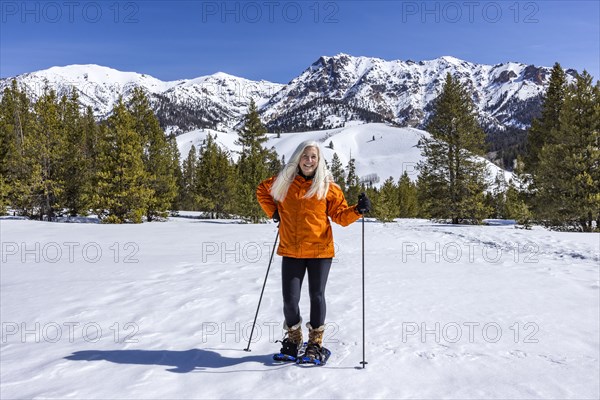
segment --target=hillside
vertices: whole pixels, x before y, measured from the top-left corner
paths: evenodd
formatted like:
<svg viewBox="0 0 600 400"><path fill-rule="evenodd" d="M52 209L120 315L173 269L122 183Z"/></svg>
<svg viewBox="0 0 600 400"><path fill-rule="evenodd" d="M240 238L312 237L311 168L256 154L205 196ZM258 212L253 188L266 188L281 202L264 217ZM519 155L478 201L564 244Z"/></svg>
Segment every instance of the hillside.
<svg viewBox="0 0 600 400"><path fill-rule="evenodd" d="M359 177L363 178L375 174L380 178L379 182L374 182L376 187L391 175L396 181L405 170L411 179L416 180L417 176L416 165L422 158L417 144L421 136L429 133L413 128L399 128L380 123L363 124L359 123L349 123L347 127L318 131L313 131L297 133L268 134L268 141L263 145L268 148L274 147L280 157L285 156L287 160L301 141L308 140L314 140L321 143L326 159L329 163L335 152L345 167L352 156L355 160L356 170ZM233 158L237 160L237 153L241 148L234 144L238 134L232 132L228 133L218 132L211 130L196 130L177 137L178 146L183 159L187 156L192 145L199 148L209 133L216 137L216 142L224 149L229 150ZM498 173L502 174L507 182L513 175L486 160L488 167L488 180L492 181Z"/></svg>

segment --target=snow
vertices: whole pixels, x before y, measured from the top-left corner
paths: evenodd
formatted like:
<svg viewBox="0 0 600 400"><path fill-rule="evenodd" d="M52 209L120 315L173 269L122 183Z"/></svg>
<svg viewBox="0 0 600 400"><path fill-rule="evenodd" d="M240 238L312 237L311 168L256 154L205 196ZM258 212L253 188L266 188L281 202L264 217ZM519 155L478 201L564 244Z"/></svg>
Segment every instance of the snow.
<svg viewBox="0 0 600 400"><path fill-rule="evenodd" d="M230 151L231 155L234 160L237 160L238 151L241 150L241 146L236 145L235 142L240 137L234 132L221 132L209 129L199 129L182 134L176 137L178 148L181 155L180 161L183 162L188 156L192 145L196 148L197 152L204 144L204 142L208 136L210 134L215 141L222 149Z"/></svg>
<svg viewBox="0 0 600 400"><path fill-rule="evenodd" d="M396 60L388 61L372 57L370 64L362 57L353 57L342 54L334 57L323 57L327 62L343 60L344 79L339 79L349 83L349 90L362 100L367 99L368 108L377 111L381 106L401 116L408 109L421 110L438 95L447 73L459 76L462 82L473 86L478 110L481 115L489 116L488 104L496 104L498 98L503 94L509 97L516 96L521 100L537 95L544 88L535 86L522 93L520 84L508 83L500 87L491 83L490 73L498 66L475 64L449 56L415 63ZM301 85L310 85L312 77L319 74L312 74L313 70L308 70L283 91L300 91L297 87ZM385 86L386 90L377 96L381 103L373 102L372 90L366 85L355 86L358 80ZM288 101L294 101L281 95L276 100L285 101L283 107L289 107ZM527 66L515 64L509 67L516 69L518 74ZM398 87L408 86L408 90L403 90L398 96ZM273 111L269 109L265 115L270 115ZM396 122L407 123L400 118ZM500 66L500 72L506 67ZM335 98L337 93L331 93ZM273 107L277 108L277 101ZM502 92L498 93L499 88Z"/></svg>
<svg viewBox="0 0 600 400"><path fill-rule="evenodd" d="M420 138L429 135L426 131L413 128L398 128L379 123L361 123L357 121L350 121L342 128L294 133L281 133L279 138L277 134L268 134L268 139L263 147L269 148L274 147L280 157L285 155L287 161L298 145L305 140L314 140L320 143L327 161L330 163L335 152L345 168L351 157L355 159L356 174L360 177L375 174L379 175L380 181L373 186L380 186L390 175L396 182L405 171L414 182L418 178L417 164L423 159L417 145ZM210 131L213 138L217 134L217 142L222 148L230 151L232 158L236 161L241 147L235 144L238 135L233 131L226 133L209 130L196 130L177 137L178 147L183 160L188 154L193 143L197 149ZM500 172L508 183L514 174L503 170L489 161L483 159L486 163L488 170L488 182L493 182ZM334 149L329 148L331 142Z"/></svg>
<svg viewBox="0 0 600 400"><path fill-rule="evenodd" d="M125 72L93 64L54 67L18 76L19 83L25 85L34 100L42 94L47 85L61 94L70 93L73 86L79 90L80 101L83 106L91 106L96 116L106 118L121 95L126 101L133 87L140 87L152 94L164 95L177 104L201 104L203 109L209 109L206 102L218 105L220 110L228 110L227 115L221 116L225 127L233 127L248 109L251 97L255 100L258 107L262 106L285 85L263 81L253 81L237 77L221 72L196 78L171 81L162 81L149 75L132 72ZM0 89L10 84L11 79L0 79Z"/></svg>
<svg viewBox="0 0 600 400"><path fill-rule="evenodd" d="M91 106L95 115L102 118L107 117L120 95L127 99L132 88L138 85L151 93L166 97L174 104L202 110L217 115L223 129L234 128L247 111L250 99L254 99L264 121L269 121L291 110L301 108L320 97L338 100L384 115L400 125L417 126L427 119L426 107L440 92L447 72L457 77L471 89L478 112L488 125L497 128L508 126L521 126L528 121L517 121L512 125L503 121L509 119L511 111L501 107L508 102L522 102L540 95L546 89L550 68L539 68L545 73L541 85L523 78L528 65L516 62L494 65L476 64L449 56L418 62L354 56L341 53L332 57L323 56L287 84L248 80L222 72L196 78L165 82L145 74L118 71L111 68L95 65L68 65L16 76L19 83L26 86L35 100L42 93L46 83L60 94L68 93L73 85L79 89L82 106ZM316 109L311 112L313 121L328 118L327 111ZM501 84L496 79L503 73L513 72L516 76ZM10 85L11 78L0 79L0 89ZM342 122L328 127L344 125Z"/></svg>
<svg viewBox="0 0 600 400"><path fill-rule="evenodd" d="M600 234L550 232L539 227L528 231L515 229L509 221L491 221L489 226L452 226L413 219L384 224L368 220L365 225L366 315L366 369L356 369L362 359L361 300L361 221L345 228L334 225L337 250L327 289L328 311L325 345L334 352L327 366L308 368L274 363L269 356L280 348L274 341L281 338L280 257L275 256L263 299L251 352L244 353L276 231L275 224L242 224L232 221L194 219L195 214L162 222L118 226L84 223L76 224L0 219L2 250L0 275L2 328L0 382L1 398L149 398L534 398L599 398L599 286ZM308 316L307 286L300 304L305 320Z"/></svg>
<svg viewBox="0 0 600 400"><path fill-rule="evenodd" d="M91 84L104 86L110 88L114 87L123 89L128 86L135 85L143 86L152 93L159 93L169 89L174 86L179 84L183 81L178 81L164 82L148 75L134 72L125 72L106 67L93 64L79 65L76 64L59 67L52 67L48 69L34 72L30 74L34 77L38 77L43 79L47 79L49 83L55 84L59 83L73 85L79 87L84 87Z"/></svg>

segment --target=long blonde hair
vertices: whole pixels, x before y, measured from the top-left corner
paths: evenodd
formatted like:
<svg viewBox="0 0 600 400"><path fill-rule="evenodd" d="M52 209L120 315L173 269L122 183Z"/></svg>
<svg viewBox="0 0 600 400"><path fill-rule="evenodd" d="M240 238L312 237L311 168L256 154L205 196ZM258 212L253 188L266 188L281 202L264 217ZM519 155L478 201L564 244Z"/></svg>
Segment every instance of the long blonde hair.
<svg viewBox="0 0 600 400"><path fill-rule="evenodd" d="M313 140L308 140L299 144L291 157L290 161L282 168L274 182L271 189L271 195L278 203L284 200L292 183L299 171L299 165L302 154L307 147L313 147L317 149L319 161L312 181L311 187L303 198L309 198L316 195L319 200L324 199L328 191L330 183L334 183L332 175L326 166L322 150L319 143Z"/></svg>

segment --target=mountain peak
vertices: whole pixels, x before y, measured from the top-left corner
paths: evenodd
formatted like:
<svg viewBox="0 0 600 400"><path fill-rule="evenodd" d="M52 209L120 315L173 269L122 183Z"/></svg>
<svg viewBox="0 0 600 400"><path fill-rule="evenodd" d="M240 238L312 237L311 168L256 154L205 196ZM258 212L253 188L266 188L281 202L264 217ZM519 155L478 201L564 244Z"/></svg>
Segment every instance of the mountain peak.
<svg viewBox="0 0 600 400"><path fill-rule="evenodd" d="M465 61L452 56L441 56L443 57L439 57L439 59L445 61L450 64L459 65L465 62Z"/></svg>
<svg viewBox="0 0 600 400"><path fill-rule="evenodd" d="M237 125L246 111L251 98L255 100L261 112L261 117L271 131L297 131L344 126L346 121L386 122L404 126L421 126L428 116L431 102L438 96L446 74L458 74L467 86L480 115L482 125L492 131L509 127L526 128L538 111L540 95L546 90L550 69L511 62L494 66L472 63L449 55L421 62L394 60L338 53L332 56L322 56L286 85L264 81L253 81L220 71L210 75L170 82L161 81L151 76L134 72L124 72L108 67L92 64L85 64L56 67L16 77L19 82L32 88L41 88L46 84L60 93L67 93L73 86L80 90L82 106L92 106L95 115L102 118L109 114L118 96L128 97L134 87L141 87L149 93L158 110L163 125L179 132L194 128L229 129ZM0 90L10 82L3 78L0 82Z"/></svg>
<svg viewBox="0 0 600 400"><path fill-rule="evenodd" d="M233 80L246 79L244 78L238 77L221 71L220 71L210 75L208 76L211 77L219 79L235 79Z"/></svg>

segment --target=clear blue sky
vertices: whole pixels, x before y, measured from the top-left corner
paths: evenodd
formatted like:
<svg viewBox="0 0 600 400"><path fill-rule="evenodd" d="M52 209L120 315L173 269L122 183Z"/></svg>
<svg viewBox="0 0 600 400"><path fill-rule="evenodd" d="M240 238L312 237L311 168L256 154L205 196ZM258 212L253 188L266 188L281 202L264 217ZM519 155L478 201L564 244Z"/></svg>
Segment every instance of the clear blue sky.
<svg viewBox="0 0 600 400"><path fill-rule="evenodd" d="M387 59L424 60L449 55L472 62L494 64L511 61L550 66L557 60L564 68L587 69L596 79L600 79L600 1L487 1L469 0L447 1L315 1L260 0L256 1L89 1L85 0L15 1L2 0L0 22L0 77L6 77L59 65L92 63L127 71L146 73L163 80L192 78L221 71L250 79L287 83L321 56L342 53Z"/></svg>

